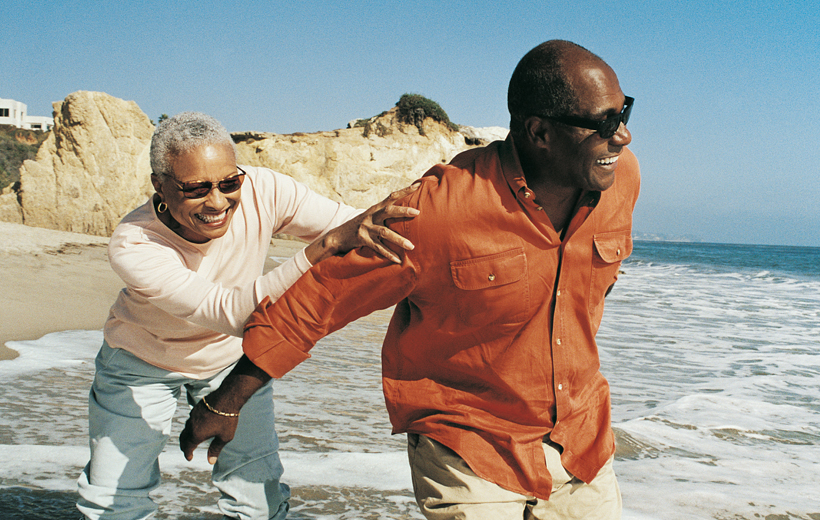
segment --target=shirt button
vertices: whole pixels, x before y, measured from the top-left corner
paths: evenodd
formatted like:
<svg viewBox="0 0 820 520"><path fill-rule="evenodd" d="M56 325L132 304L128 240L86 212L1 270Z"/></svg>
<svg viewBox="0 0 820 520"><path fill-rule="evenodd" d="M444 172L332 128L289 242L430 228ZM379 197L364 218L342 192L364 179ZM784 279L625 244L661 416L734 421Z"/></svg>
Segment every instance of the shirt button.
<svg viewBox="0 0 820 520"><path fill-rule="evenodd" d="M539 206L536 208L538 211L542 211L544 209L540 206Z"/></svg>
<svg viewBox="0 0 820 520"><path fill-rule="evenodd" d="M531 193L529 191L525 191L524 193L524 197L526 198L530 198L531 197Z"/></svg>
<svg viewBox="0 0 820 520"><path fill-rule="evenodd" d="M561 345L561 343L562 343L560 338L558 338L557 340L556 338L556 343L557 345Z"/></svg>
<svg viewBox="0 0 820 520"><path fill-rule="evenodd" d="M616 254L618 256L622 255L621 254L621 250L619 249L617 249Z"/></svg>
<svg viewBox="0 0 820 520"><path fill-rule="evenodd" d="M492 282L493 281L495 280L496 276L494 274L490 274L488 277L488 280Z"/></svg>
<svg viewBox="0 0 820 520"><path fill-rule="evenodd" d="M562 384L559 384L558 386L558 390L562 390Z"/></svg>
<svg viewBox="0 0 820 520"><path fill-rule="evenodd" d="M556 294L556 296L560 296L561 294L561 290L558 290Z"/></svg>

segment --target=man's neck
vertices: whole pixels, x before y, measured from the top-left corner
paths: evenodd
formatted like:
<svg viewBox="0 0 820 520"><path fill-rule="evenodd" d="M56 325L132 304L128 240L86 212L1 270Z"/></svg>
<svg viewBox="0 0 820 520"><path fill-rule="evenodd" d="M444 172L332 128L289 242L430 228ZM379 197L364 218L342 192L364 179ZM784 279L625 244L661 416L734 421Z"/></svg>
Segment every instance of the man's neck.
<svg viewBox="0 0 820 520"><path fill-rule="evenodd" d="M555 181L552 177L553 167L545 161L543 151L529 144L524 136L514 142L527 185L533 192L535 196L535 202L542 207L556 231L560 233L569 223L582 190Z"/></svg>
<svg viewBox="0 0 820 520"><path fill-rule="evenodd" d="M544 211L550 220L555 230L560 233L569 223L572 217L579 198L582 192L580 189L571 189L542 186L530 186L535 195L535 202L542 207Z"/></svg>

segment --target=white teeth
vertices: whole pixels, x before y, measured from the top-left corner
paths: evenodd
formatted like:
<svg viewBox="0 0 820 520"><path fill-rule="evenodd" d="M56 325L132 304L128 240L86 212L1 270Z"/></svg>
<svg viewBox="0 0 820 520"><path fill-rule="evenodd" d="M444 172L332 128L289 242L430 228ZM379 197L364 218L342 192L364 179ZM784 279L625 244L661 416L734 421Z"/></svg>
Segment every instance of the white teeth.
<svg viewBox="0 0 820 520"><path fill-rule="evenodd" d="M613 157L612 157L601 159L598 160L597 163L603 165L610 165L616 163L619 157L615 156Z"/></svg>
<svg viewBox="0 0 820 520"><path fill-rule="evenodd" d="M218 222L224 219L227 213L227 210L217 215L196 214L196 217L200 220L205 223L211 223Z"/></svg>

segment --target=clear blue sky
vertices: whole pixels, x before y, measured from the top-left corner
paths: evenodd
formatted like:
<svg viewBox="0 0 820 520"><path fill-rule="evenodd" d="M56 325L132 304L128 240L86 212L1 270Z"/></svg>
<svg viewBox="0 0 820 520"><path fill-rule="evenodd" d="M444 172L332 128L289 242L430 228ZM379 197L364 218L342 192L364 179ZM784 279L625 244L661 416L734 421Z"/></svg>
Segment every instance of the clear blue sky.
<svg viewBox="0 0 820 520"><path fill-rule="evenodd" d="M25 102L31 115L49 115L52 103L77 90L101 91L137 103L151 119L192 109L215 115L231 131L307 132L343 128L349 120L374 115L393 106L403 92L420 93L438 102L456 123L474 126L508 126L505 89L516 63L532 46L557 37L577 42L603 57L618 73L623 91L637 99L632 117L633 149L641 162L644 188L634 216L636 232L696 236L705 241L820 246L820 28L820 11L815 0L779 1L508 1L500 2L439 1L323 2L315 1L171 2L33 1L5 0L4 44L0 50L0 96Z"/></svg>

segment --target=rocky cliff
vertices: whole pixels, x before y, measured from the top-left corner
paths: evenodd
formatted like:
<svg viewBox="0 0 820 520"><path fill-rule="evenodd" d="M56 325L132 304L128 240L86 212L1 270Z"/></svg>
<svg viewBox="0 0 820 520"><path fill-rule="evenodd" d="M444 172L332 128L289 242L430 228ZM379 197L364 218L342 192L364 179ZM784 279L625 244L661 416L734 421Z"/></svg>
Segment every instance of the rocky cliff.
<svg viewBox="0 0 820 520"><path fill-rule="evenodd" d="M144 202L153 191L150 182L149 145L154 126L133 101L124 101L103 93L77 92L54 104L55 127L40 149L35 161L26 161L20 169L20 182L0 194L0 220L53 229L107 236L125 214ZM351 123L346 129L308 134L280 134L248 132L235 134L239 163L267 167L291 176L323 195L359 207L366 207L409 184L434 164L448 161L460 151L506 136L506 128L477 129L466 126L457 131L430 118L402 124L395 108L376 117Z"/></svg>
<svg viewBox="0 0 820 520"><path fill-rule="evenodd" d="M146 199L151 192L148 148L154 126L134 102L124 101L102 93L80 91L67 96L64 101L53 103L55 124L48 138L43 142L34 161L25 161L20 170L20 181L15 194L10 190L3 194L1 216L13 214L12 195L19 208L20 222L31 226L96 235L108 235L123 216Z"/></svg>
<svg viewBox="0 0 820 520"><path fill-rule="evenodd" d="M424 119L419 125L401 123L395 107L385 113L370 119L353 122L345 129L308 134L239 133L232 135L237 144L238 163L256 166L264 166L289 175L325 196L358 207L367 207L381 200L394 191L409 185L434 164L447 162L458 153L470 147L506 137L506 129L462 127L460 131L454 131L446 125L429 118Z"/></svg>

